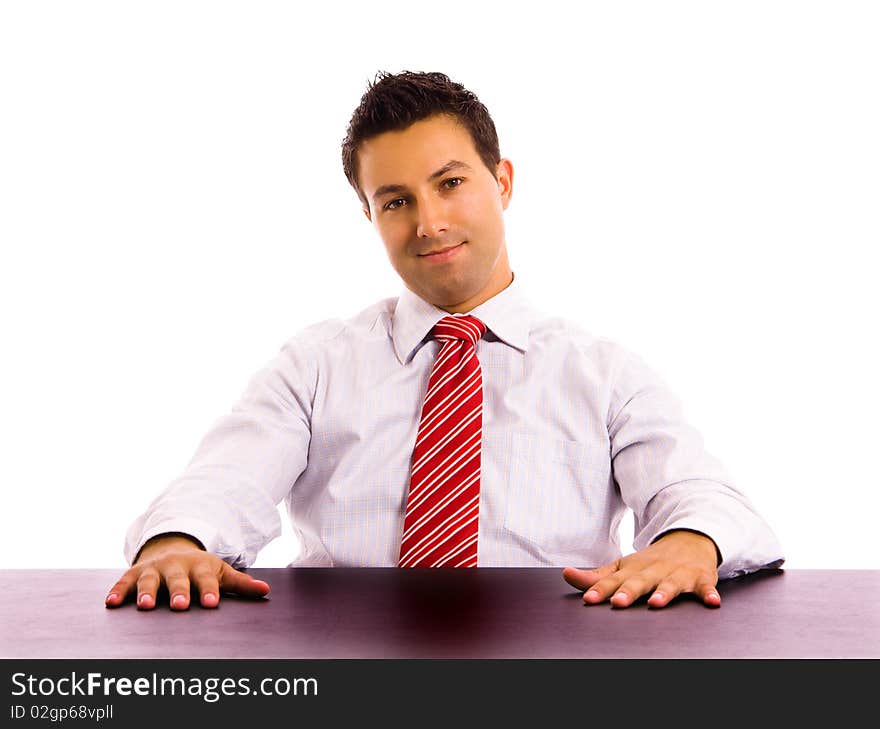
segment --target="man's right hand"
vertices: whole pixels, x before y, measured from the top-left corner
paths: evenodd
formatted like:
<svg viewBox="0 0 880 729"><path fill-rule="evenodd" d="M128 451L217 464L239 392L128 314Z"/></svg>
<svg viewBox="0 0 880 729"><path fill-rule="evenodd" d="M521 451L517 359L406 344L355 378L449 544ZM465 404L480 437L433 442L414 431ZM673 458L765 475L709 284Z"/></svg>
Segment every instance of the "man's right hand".
<svg viewBox="0 0 880 729"><path fill-rule="evenodd" d="M146 542L133 564L113 586L105 600L105 607L120 607L131 596L136 596L137 607L146 611L157 606L157 593L163 585L167 588L171 610L186 610L190 605L191 585L197 591L202 608L216 608L219 603L221 590L253 598L263 598L270 590L268 584L235 569L215 555L205 551L198 542L184 535L169 534L156 536Z"/></svg>

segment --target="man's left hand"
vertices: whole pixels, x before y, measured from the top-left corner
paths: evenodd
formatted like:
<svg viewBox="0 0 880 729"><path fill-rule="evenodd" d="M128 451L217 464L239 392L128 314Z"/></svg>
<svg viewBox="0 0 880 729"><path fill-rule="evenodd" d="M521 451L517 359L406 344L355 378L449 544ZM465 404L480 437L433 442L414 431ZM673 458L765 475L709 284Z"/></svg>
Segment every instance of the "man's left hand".
<svg viewBox="0 0 880 729"><path fill-rule="evenodd" d="M714 541L702 534L681 530L669 532L647 547L596 569L583 570L571 567L563 568L563 578L572 586L586 591L583 597L585 604L598 604L610 599L612 607L627 607L643 595L651 593L646 604L661 609L681 593L694 593L707 606L720 607L720 597L716 589L718 580L716 547Z"/></svg>

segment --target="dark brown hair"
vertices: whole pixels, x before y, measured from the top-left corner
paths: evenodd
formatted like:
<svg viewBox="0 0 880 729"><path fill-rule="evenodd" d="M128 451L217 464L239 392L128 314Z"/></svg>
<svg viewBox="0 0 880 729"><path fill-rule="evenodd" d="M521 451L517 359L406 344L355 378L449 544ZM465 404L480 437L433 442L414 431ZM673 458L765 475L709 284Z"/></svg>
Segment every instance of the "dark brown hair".
<svg viewBox="0 0 880 729"><path fill-rule="evenodd" d="M444 73L404 71L398 74L378 72L352 115L342 147L343 171L365 207L370 208L359 183L357 153L361 142L386 132L403 130L414 123L439 114L447 114L454 117L467 128L473 140L476 150L486 167L495 175L500 156L499 145L496 128L486 108L473 93L460 84L452 81Z"/></svg>

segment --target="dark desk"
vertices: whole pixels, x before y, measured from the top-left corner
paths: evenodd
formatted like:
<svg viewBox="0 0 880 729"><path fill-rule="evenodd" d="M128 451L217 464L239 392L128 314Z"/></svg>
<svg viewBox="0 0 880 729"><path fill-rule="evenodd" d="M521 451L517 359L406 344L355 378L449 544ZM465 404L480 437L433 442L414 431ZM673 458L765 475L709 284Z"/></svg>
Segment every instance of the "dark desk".
<svg viewBox="0 0 880 729"><path fill-rule="evenodd" d="M217 611L196 607L184 612L171 612L165 604L151 612L139 612L132 602L119 609L105 609L102 599L122 570L2 570L0 658L555 658L880 658L880 570L791 570L764 572L720 583L721 609L710 609L688 596L659 611L641 603L623 610L604 605L586 606L556 568L447 570L349 569L250 569L249 573L271 584L270 599L255 602L225 595Z"/></svg>

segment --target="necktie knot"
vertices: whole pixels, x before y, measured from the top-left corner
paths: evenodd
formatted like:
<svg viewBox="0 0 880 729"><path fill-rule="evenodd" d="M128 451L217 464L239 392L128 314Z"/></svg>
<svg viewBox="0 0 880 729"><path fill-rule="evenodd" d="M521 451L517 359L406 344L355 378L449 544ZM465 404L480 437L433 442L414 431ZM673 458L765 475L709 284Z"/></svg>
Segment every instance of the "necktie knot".
<svg viewBox="0 0 880 729"><path fill-rule="evenodd" d="M440 320L431 330L431 335L442 343L452 340L464 340L475 346L477 341L485 334L487 328L485 324L474 316L448 316Z"/></svg>

